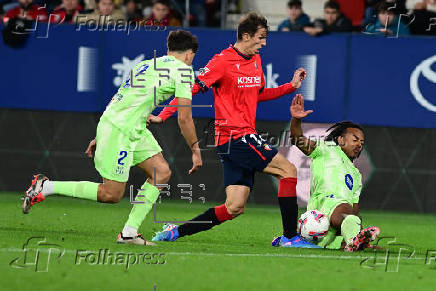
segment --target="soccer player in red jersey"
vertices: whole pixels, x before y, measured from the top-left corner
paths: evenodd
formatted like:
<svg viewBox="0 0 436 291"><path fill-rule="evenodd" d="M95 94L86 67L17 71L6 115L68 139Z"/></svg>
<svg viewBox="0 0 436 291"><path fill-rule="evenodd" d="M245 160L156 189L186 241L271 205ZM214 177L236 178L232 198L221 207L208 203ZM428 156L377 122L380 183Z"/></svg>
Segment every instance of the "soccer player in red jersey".
<svg viewBox="0 0 436 291"><path fill-rule="evenodd" d="M273 242L273 246L294 247L318 247L301 239L296 232L298 208L296 196L297 172L296 167L274 148L259 136L255 128L256 111L258 102L272 100L293 92L301 86L301 82L305 77L306 71L302 68L295 71L292 81L276 88L264 88L265 82L259 54L259 50L266 45L266 38L268 30L267 21L264 17L255 13L250 13L242 18L237 28L237 42L213 57L202 71L193 87L193 94L206 91L212 86L215 103L215 143L219 157L222 163L226 196L226 202L222 205L211 208L191 220L192 223L186 223L178 226L174 225L164 226L164 230L156 234L153 241L173 241L180 237L207 230L225 221L233 219L244 212L244 208L254 181L254 172L262 172L276 176L279 180L278 198L281 211L283 227L283 235ZM148 122L157 123L162 122L176 111L177 107L166 107L158 117L152 116ZM178 103L176 98L171 101L171 106ZM197 223L203 221L211 223Z"/></svg>

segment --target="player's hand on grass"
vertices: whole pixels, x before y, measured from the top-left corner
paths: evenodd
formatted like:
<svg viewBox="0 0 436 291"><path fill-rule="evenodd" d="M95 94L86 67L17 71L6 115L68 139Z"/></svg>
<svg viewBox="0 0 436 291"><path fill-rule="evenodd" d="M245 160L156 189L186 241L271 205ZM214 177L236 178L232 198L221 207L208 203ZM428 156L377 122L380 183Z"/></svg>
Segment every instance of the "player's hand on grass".
<svg viewBox="0 0 436 291"><path fill-rule="evenodd" d="M298 68L294 73L294 74L293 78L291 82L293 87L295 88L299 88L300 87L303 80L305 79L306 75L306 70L303 68Z"/></svg>
<svg viewBox="0 0 436 291"><path fill-rule="evenodd" d="M297 95L293 98L290 110L292 117L297 119L301 119L307 116L311 113L313 112L313 110L309 110L305 111L304 106L304 99L302 95L300 94L295 94Z"/></svg>
<svg viewBox="0 0 436 291"><path fill-rule="evenodd" d="M197 145L197 149L193 150L192 154L192 158L193 166L189 171L189 172L187 173L192 174L198 170L202 165L202 159L199 147Z"/></svg>
<svg viewBox="0 0 436 291"><path fill-rule="evenodd" d="M88 147L85 152L89 158L93 158L94 153L96 148L96 139L94 138L95 139L91 140L88 146Z"/></svg>
<svg viewBox="0 0 436 291"><path fill-rule="evenodd" d="M159 117L151 114L150 115L147 119L147 126L148 126L152 123L163 123L163 122L162 118Z"/></svg>

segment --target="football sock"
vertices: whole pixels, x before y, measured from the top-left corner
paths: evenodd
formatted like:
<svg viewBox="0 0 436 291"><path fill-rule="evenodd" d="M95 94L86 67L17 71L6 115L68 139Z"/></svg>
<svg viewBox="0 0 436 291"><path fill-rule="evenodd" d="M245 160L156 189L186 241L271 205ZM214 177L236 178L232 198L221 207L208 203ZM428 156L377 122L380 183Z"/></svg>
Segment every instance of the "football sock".
<svg viewBox="0 0 436 291"><path fill-rule="evenodd" d="M137 229L133 227L126 225L125 225L122 231L122 236L125 237L135 237L137 234Z"/></svg>
<svg viewBox="0 0 436 291"><path fill-rule="evenodd" d="M284 178L279 180L278 199L279 204L281 213L283 229L283 235L288 238L292 238L296 235L297 223L298 209L296 193L297 178Z"/></svg>
<svg viewBox="0 0 436 291"><path fill-rule="evenodd" d="M47 180L43 182L43 186L42 193L44 197L54 194L54 182L52 181Z"/></svg>
<svg viewBox="0 0 436 291"><path fill-rule="evenodd" d="M97 201L97 197L98 187L99 183L90 182L86 181L76 182L54 181L50 181L47 185L47 180L43 185L43 193L46 184L48 188L47 193L51 193L49 191L49 187L53 186L53 193L56 194L90 200ZM44 193L43 194L45 197Z"/></svg>
<svg viewBox="0 0 436 291"><path fill-rule="evenodd" d="M125 226L128 226L137 230L139 228L146 216L150 211L158 198L160 193L159 189L149 183L145 182L142 186L138 194L135 198L135 202L139 202L134 204L132 208ZM123 234L124 237L124 231Z"/></svg>
<svg viewBox="0 0 436 291"><path fill-rule="evenodd" d="M318 244L318 246L320 246L324 248L326 248L334 241L337 236L337 230L331 227L330 227L327 234Z"/></svg>
<svg viewBox="0 0 436 291"><path fill-rule="evenodd" d="M344 238L344 239L347 244L360 232L361 228L361 221L359 217L354 215L347 215L344 219L341 225L341 233Z"/></svg>
<svg viewBox="0 0 436 291"><path fill-rule="evenodd" d="M193 222L198 221L204 221L204 223L187 223L183 224L178 227L179 237L187 235L191 235L199 232L208 230L215 226L220 224L225 221L233 219L232 215L229 214L225 205L226 204L222 204L222 205L210 208L203 213L197 216L191 220L189 220Z"/></svg>

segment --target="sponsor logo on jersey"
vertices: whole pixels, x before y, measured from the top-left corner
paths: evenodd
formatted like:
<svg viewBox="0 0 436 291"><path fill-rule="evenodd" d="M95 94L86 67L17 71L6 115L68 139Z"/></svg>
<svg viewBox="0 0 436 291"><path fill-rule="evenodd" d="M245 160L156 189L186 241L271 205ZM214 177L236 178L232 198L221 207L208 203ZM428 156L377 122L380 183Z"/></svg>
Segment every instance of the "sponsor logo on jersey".
<svg viewBox="0 0 436 291"><path fill-rule="evenodd" d="M336 198L334 194L329 195L325 196L326 198L330 198L335 199Z"/></svg>
<svg viewBox="0 0 436 291"><path fill-rule="evenodd" d="M257 62L254 62L255 69L258 70L258 67Z"/></svg>
<svg viewBox="0 0 436 291"><path fill-rule="evenodd" d="M261 77L259 76L252 76L248 77L238 77L237 80L238 86L239 88L246 87L260 87L261 81Z"/></svg>
<svg viewBox="0 0 436 291"><path fill-rule="evenodd" d="M240 67L240 64L238 63L234 65L236 66L239 71Z"/></svg>
<svg viewBox="0 0 436 291"><path fill-rule="evenodd" d="M348 189L351 190L353 189L353 179L351 175L350 174L346 174L345 177L345 183Z"/></svg>

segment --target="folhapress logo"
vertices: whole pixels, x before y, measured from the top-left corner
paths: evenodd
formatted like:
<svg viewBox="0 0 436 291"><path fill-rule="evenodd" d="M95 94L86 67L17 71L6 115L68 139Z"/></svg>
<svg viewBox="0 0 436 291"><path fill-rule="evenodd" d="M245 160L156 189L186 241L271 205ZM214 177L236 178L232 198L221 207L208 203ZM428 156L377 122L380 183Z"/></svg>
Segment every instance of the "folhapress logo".
<svg viewBox="0 0 436 291"><path fill-rule="evenodd" d="M45 237L31 237L24 243L22 256L16 258L11 261L9 265L14 268L24 269L25 268L32 268L36 272L48 272L50 261L53 261L53 259L58 260L65 254L65 250L61 245L55 244L47 243Z"/></svg>
<svg viewBox="0 0 436 291"><path fill-rule="evenodd" d="M436 112L436 104L430 102L427 98L432 97L436 102L436 96L430 96L424 97L424 96L419 86L419 78L421 74L426 80L436 84L436 72L432 70L431 66L436 62L436 55L435 55L421 62L414 70L411 75L410 80L410 88L411 92L418 103L429 111ZM433 89L432 92L436 92Z"/></svg>
<svg viewBox="0 0 436 291"><path fill-rule="evenodd" d="M238 77L237 79L239 88L244 87L251 87L260 86L261 82L261 77L259 76L254 76L250 77Z"/></svg>

